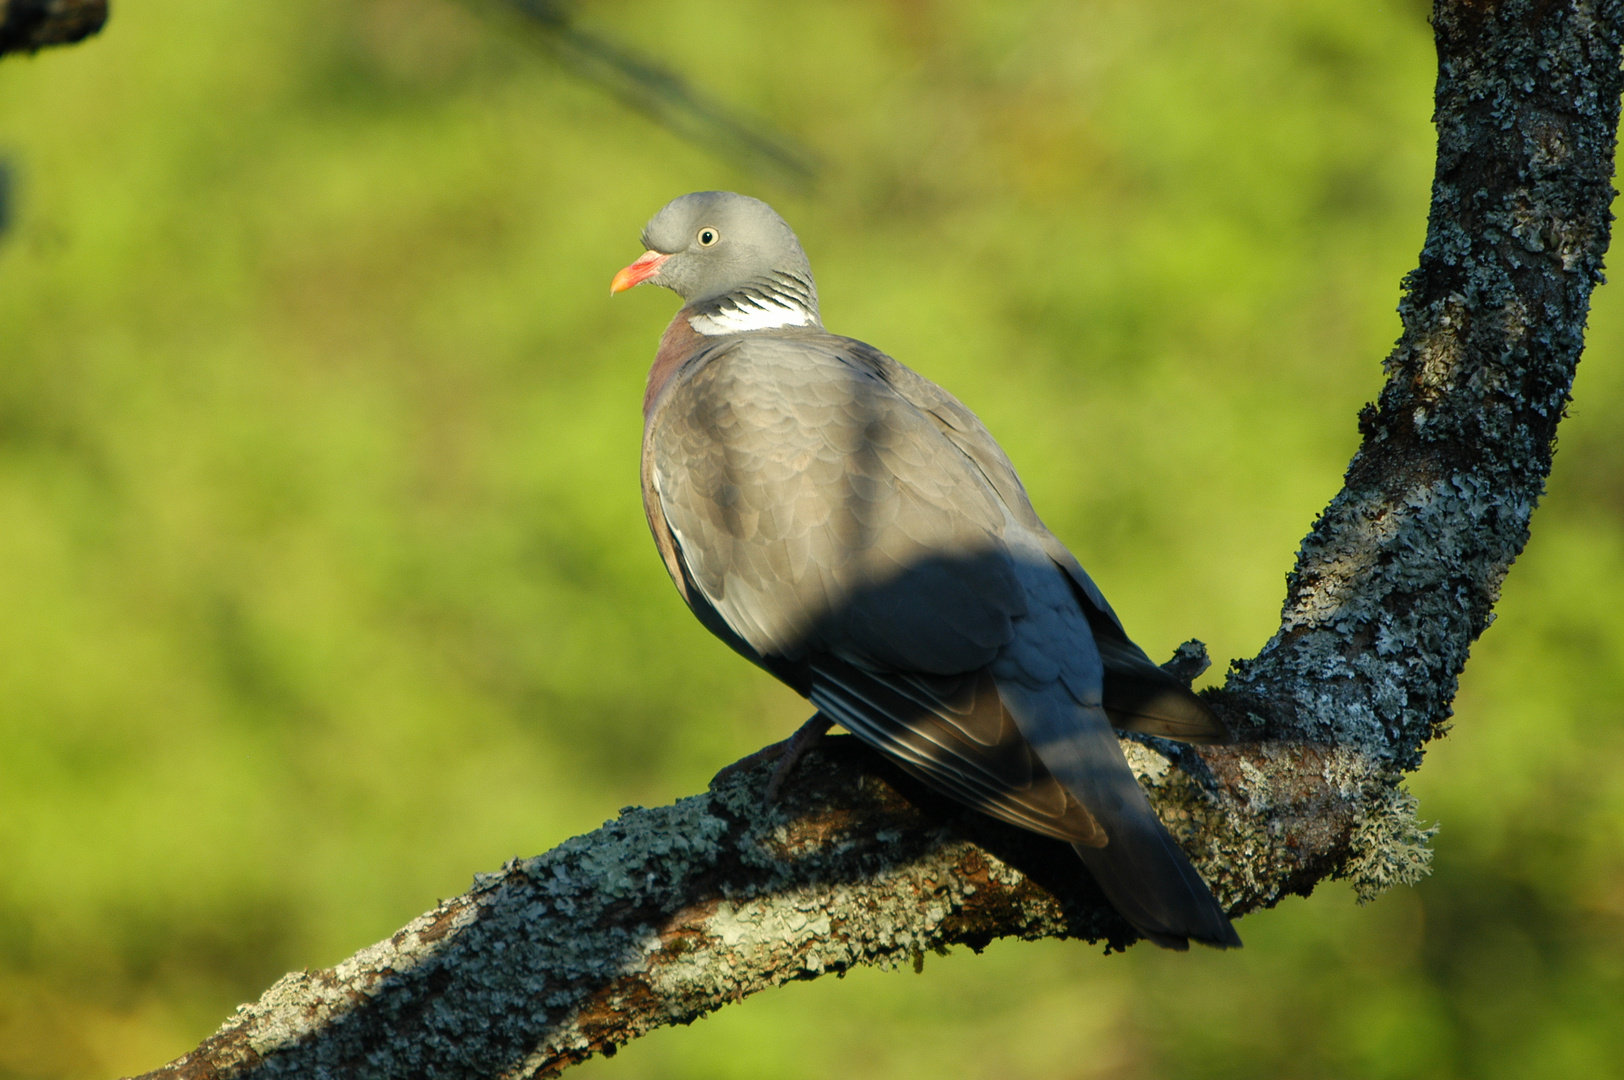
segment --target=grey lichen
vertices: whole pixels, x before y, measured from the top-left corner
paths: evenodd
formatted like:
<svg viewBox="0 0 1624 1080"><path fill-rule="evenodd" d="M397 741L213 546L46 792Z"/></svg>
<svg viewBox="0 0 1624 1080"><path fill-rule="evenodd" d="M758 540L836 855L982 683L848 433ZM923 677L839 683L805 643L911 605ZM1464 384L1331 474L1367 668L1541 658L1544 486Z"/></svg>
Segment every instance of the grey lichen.
<svg viewBox="0 0 1624 1080"><path fill-rule="evenodd" d="M1433 854L1428 845L1439 829L1438 825L1423 826L1417 816L1417 800L1408 790L1397 786L1382 787L1370 798L1357 818L1350 843L1351 853L1344 869L1335 876L1349 880L1360 904L1366 904L1394 885L1414 885L1429 874Z"/></svg>

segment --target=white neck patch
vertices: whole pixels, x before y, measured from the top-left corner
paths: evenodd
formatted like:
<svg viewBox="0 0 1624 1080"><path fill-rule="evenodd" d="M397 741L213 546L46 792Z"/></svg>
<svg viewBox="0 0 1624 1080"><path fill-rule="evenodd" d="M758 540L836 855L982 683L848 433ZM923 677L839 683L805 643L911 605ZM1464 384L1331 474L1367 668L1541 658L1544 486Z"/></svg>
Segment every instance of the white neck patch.
<svg viewBox="0 0 1624 1080"><path fill-rule="evenodd" d="M731 296L723 301L714 313L690 315L689 323L696 332L709 336L723 335L776 327L817 325L814 316L801 306L780 301L774 297L759 299L753 296L741 301Z"/></svg>

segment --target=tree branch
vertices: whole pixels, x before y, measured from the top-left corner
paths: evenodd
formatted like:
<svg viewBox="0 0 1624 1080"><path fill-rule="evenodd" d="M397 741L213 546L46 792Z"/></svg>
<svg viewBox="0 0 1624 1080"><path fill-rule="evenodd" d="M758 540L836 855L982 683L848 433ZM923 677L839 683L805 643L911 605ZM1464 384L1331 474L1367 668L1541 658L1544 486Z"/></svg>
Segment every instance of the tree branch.
<svg viewBox="0 0 1624 1080"><path fill-rule="evenodd" d="M502 0L507 6L525 18L553 57L568 70L608 92L620 102L680 137L704 148L752 172L768 175L796 189L806 190L814 184L820 168L816 156L790 136L760 118L751 117L700 91L672 69L611 39L579 27L567 6L556 0Z"/></svg>
<svg viewBox="0 0 1624 1080"><path fill-rule="evenodd" d="M18 51L32 52L46 46L75 43L99 31L105 23L108 13L107 0L0 0L0 54Z"/></svg>
<svg viewBox="0 0 1624 1080"><path fill-rule="evenodd" d="M1363 896L1425 872L1425 838L1397 781L1447 723L1458 675L1527 536L1581 349L1588 304L1608 244L1624 0L1439 0L1433 15L1440 61L1436 101L1439 151L1426 244L1400 304L1404 326L1379 403L1360 414L1363 441L1340 492L1306 538L1290 579L1280 632L1210 697L1243 740L1235 746L1195 749L1149 739L1128 740L1129 756L1159 811L1233 914L1263 908L1332 876L1351 877ZM954 943L979 947L996 937L1078 936L1122 948L1133 938L1065 847L996 824L935 797L850 740L835 739L804 761L780 806L760 807L768 769L746 770L670 807L628 810L596 832L477 880L475 888L331 970L290 974L190 1054L148 1076L201 1078L275 1075L509 1077L549 1075L664 1024L682 1023L767 986L870 964L896 964Z"/></svg>

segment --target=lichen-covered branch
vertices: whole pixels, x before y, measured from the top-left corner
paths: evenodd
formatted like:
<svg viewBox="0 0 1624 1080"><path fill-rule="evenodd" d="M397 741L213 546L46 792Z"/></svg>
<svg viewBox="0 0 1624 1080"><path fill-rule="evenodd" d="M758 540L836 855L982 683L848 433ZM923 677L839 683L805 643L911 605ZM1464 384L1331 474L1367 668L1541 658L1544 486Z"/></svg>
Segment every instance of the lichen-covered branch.
<svg viewBox="0 0 1624 1080"><path fill-rule="evenodd" d="M105 23L108 13L107 0L0 0L0 54L19 51L31 52L46 46L75 43L99 31Z"/></svg>
<svg viewBox="0 0 1624 1080"><path fill-rule="evenodd" d="M1359 416L1363 440L1340 491L1305 540L1289 582L1281 630L1256 659L1237 665L1224 697L1262 736L1318 739L1359 748L1396 769L1414 768L1426 740L1443 729L1470 645L1488 624L1502 579L1527 540L1530 516L1541 494L1582 346L1590 293L1599 280L1609 237L1611 184L1619 102L1619 5L1613 2L1520 0L1513 2L1439 2L1432 15L1440 57L1435 112L1439 146L1426 243L1400 304L1405 333L1386 362L1387 380L1378 404Z"/></svg>
<svg viewBox="0 0 1624 1080"><path fill-rule="evenodd" d="M1351 878L1363 897L1424 872L1426 837L1398 780L1447 722L1458 675L1527 536L1582 346L1586 312L1608 243L1624 0L1439 0L1433 15L1440 61L1436 103L1439 152L1426 244L1401 304L1404 328L1379 402L1359 417L1364 440L1341 490L1305 540L1290 582L1280 631L1256 658L1239 664L1212 700L1240 737L1234 746L1194 749L1143 738L1128 742L1129 756L1162 816L1233 914L1268 906L1333 875ZM867 964L902 964L930 949L1003 937L1075 936L1122 946L1133 939L1066 848L963 811L921 789L860 746L836 738L805 760L777 806L762 808L766 768L746 769L671 807L629 810L598 831L479 880L474 888L332 970L290 974L193 1052L150 1076L513 1077L549 1075L661 1025L684 1022L768 986Z"/></svg>
<svg viewBox="0 0 1624 1080"><path fill-rule="evenodd" d="M899 964L952 944L980 946L997 937L1074 936L1127 945L1135 934L1107 905L1068 846L997 824L929 793L849 737L835 737L804 758L782 800L769 810L761 800L770 765L728 777L709 792L657 809L629 809L601 829L530 860L515 861L394 935L329 971L290 974L193 1053L153 1075L194 1078L234 1076L498 1077L548 1075L662 1025L686 1022L766 987L868 964ZM1358 816L1336 785L1357 782L1359 764L1332 751L1272 748L1256 757L1272 776L1266 829L1313 857L1346 845ZM1203 823L1219 806L1248 806L1252 767L1244 755L1221 759L1197 778L1140 747L1180 839L1203 853L1203 866L1252 864L1258 840L1249 833L1213 833ZM1269 865L1267 892L1312 884L1326 867ZM1219 891L1241 910L1267 901L1244 869Z"/></svg>

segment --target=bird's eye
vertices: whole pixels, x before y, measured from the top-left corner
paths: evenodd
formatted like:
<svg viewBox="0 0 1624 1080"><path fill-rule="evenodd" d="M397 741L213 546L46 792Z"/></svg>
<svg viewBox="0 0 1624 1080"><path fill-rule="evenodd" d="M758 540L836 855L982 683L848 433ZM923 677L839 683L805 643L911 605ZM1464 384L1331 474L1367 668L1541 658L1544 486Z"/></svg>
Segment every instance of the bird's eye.
<svg viewBox="0 0 1624 1080"><path fill-rule="evenodd" d="M720 238L718 231L710 227L705 227L698 232L697 239L700 246L707 247L714 245Z"/></svg>

